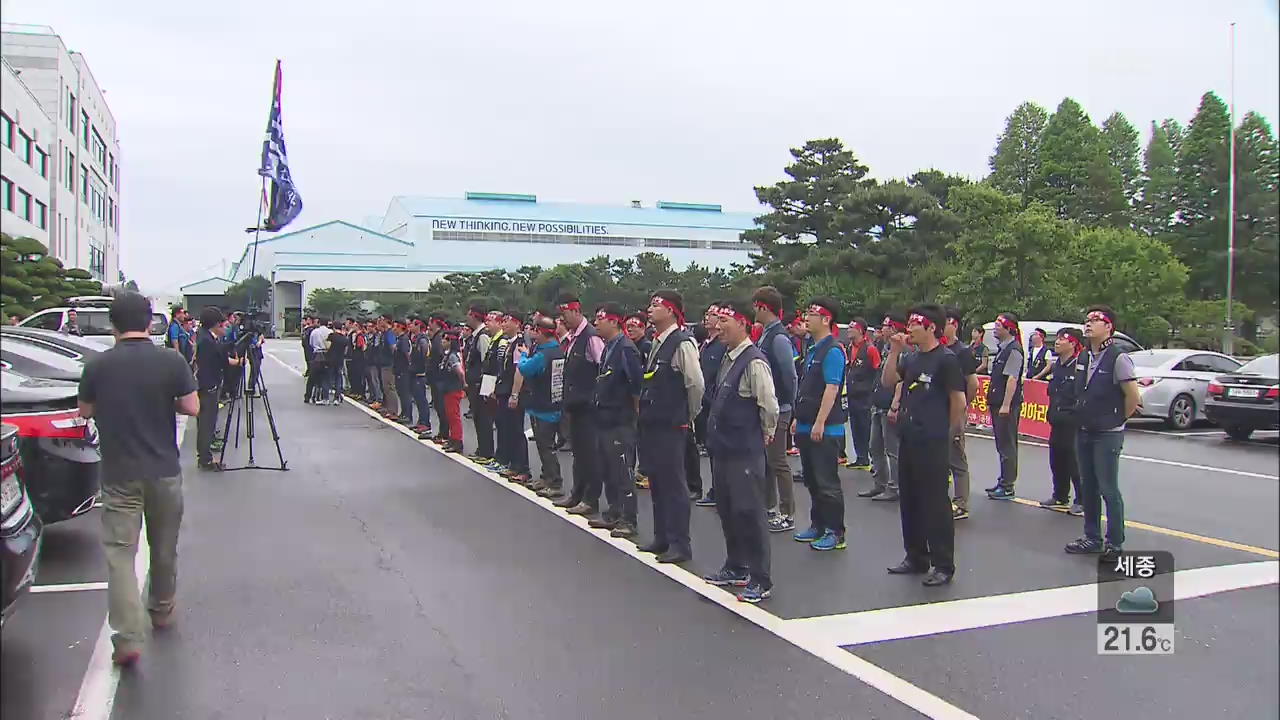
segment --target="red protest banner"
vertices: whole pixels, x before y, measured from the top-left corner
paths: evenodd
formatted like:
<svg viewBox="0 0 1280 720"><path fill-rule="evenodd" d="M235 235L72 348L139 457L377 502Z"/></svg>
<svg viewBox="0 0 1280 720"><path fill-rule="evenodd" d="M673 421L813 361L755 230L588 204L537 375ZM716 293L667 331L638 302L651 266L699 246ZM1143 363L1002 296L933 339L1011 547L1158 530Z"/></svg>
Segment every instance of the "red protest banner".
<svg viewBox="0 0 1280 720"><path fill-rule="evenodd" d="M1044 440L1048 439L1050 431L1047 415L1049 402L1047 389L1048 382L1036 380L1025 380L1023 387L1023 401L1019 426L1020 434ZM968 407L967 416L969 424L987 428L991 426L991 411L987 403L987 395L990 377L985 375L978 375L978 391L973 401Z"/></svg>

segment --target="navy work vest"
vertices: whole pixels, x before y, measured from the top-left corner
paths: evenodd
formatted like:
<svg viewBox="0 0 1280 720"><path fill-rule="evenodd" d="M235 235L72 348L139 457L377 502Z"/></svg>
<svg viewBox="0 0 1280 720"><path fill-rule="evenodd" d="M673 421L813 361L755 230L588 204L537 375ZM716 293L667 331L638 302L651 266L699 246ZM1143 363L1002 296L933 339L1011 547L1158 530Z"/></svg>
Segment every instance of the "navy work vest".
<svg viewBox="0 0 1280 720"><path fill-rule="evenodd" d="M701 350L699 354L699 362L704 381L711 378L711 382L707 383L702 402L703 409L709 409L716 391L714 380L718 374L727 352L727 346L721 341L716 339L709 341Z"/></svg>
<svg viewBox="0 0 1280 720"><path fill-rule="evenodd" d="M599 371L598 364L590 360L587 351L589 340L597 334L591 323L587 322L570 347L564 350L565 361L564 376L564 404L569 408L587 406L592 402L594 385Z"/></svg>
<svg viewBox="0 0 1280 720"><path fill-rule="evenodd" d="M996 410L1002 407L1006 390L1006 381L1003 372L1004 368L1015 348L1019 348L1018 341L1016 337L999 350L991 363L990 372L991 381L988 390L988 405ZM1022 400L1023 376L1019 373L1014 394L1010 404L1011 408L1020 406Z"/></svg>
<svg viewBox="0 0 1280 720"><path fill-rule="evenodd" d="M813 362L806 367L805 373L799 384L798 395L795 408L795 417L798 423L812 425L816 420L826 385L822 370L823 363L826 357L837 345L833 336L829 336L815 345ZM843 391L844 379L842 376L836 398L826 420L826 426L842 425L847 419L847 396Z"/></svg>
<svg viewBox="0 0 1280 720"><path fill-rule="evenodd" d="M562 408L564 397L566 361L562 346L558 345L554 347L538 347L531 357L541 355L545 358L544 371L532 377L526 377L522 390L523 400L527 409L542 412L557 412Z"/></svg>
<svg viewBox="0 0 1280 720"><path fill-rule="evenodd" d="M1114 372L1117 357L1122 353L1115 344L1108 344L1099 359L1097 369L1091 374L1088 369L1089 357L1087 351L1082 353L1075 367L1076 376L1075 391L1078 399L1076 416L1082 429L1095 431L1108 430L1120 427L1125 422L1124 409L1124 393L1114 379Z"/></svg>
<svg viewBox="0 0 1280 720"><path fill-rule="evenodd" d="M690 418L684 376L672 366L672 359L680 343L690 340L684 332L676 330L661 344L648 365L644 375L640 400L639 422L644 425L672 428L687 426Z"/></svg>
<svg viewBox="0 0 1280 720"><path fill-rule="evenodd" d="M1048 385L1049 405L1047 419L1052 424L1073 424L1078 422L1076 415L1077 406L1076 393L1077 374L1084 371L1078 369L1081 357L1077 356L1065 364L1055 361Z"/></svg>
<svg viewBox="0 0 1280 720"><path fill-rule="evenodd" d="M441 347L438 362L433 363L437 372L435 382L441 394L463 390L465 386L463 379L458 377L456 373L447 369L449 358L456 355L456 351L448 352Z"/></svg>
<svg viewBox="0 0 1280 720"><path fill-rule="evenodd" d="M597 410L597 421L601 426L613 428L634 423L636 414L630 384L624 372L626 354L638 353L636 346L629 338L624 335L615 341L611 349L607 346L594 387L594 404ZM643 367L643 360L639 365Z"/></svg>
<svg viewBox="0 0 1280 720"><path fill-rule="evenodd" d="M498 369L495 390L495 396L509 397L512 393L514 385L515 364L514 360L517 348L523 345L522 339L518 336L502 343L498 349L497 361Z"/></svg>
<svg viewBox="0 0 1280 720"><path fill-rule="evenodd" d="M464 358L467 384L477 386L481 383L484 372L484 363L485 359L481 354L479 348L479 338L491 336L487 328L481 328L473 333L466 343Z"/></svg>
<svg viewBox="0 0 1280 720"><path fill-rule="evenodd" d="M850 346L849 351L852 358L847 375L848 394L851 400L857 400L865 403L873 393L878 379L877 369L872 367L869 350L871 344L865 340L861 346Z"/></svg>
<svg viewBox="0 0 1280 720"><path fill-rule="evenodd" d="M761 455L765 451L756 397L742 397L738 390L743 376L751 362L758 359L767 361L765 354L757 347L750 345L740 353L719 383L708 415L707 436L707 446L710 453L716 455L735 453Z"/></svg>
<svg viewBox="0 0 1280 720"><path fill-rule="evenodd" d="M775 321L763 334L757 346L762 350L771 370L775 393L780 407L787 407L794 404L797 387L791 381L791 374L786 372L779 366L773 350L775 339L784 334L784 328L781 322Z"/></svg>

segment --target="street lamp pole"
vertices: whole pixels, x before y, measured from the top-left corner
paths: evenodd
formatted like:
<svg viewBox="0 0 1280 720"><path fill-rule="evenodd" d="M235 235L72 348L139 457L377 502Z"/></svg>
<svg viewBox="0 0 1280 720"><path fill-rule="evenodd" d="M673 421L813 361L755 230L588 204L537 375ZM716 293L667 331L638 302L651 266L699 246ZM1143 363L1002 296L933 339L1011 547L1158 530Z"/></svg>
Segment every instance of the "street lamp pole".
<svg viewBox="0 0 1280 720"><path fill-rule="evenodd" d="M1234 95L1235 65L1235 35L1236 23L1232 22L1230 26L1230 94L1228 211L1227 239L1228 245L1227 265L1226 310L1223 343L1223 352L1230 355L1233 351L1234 341L1234 331L1232 314L1233 296L1235 222L1235 132L1235 99Z"/></svg>

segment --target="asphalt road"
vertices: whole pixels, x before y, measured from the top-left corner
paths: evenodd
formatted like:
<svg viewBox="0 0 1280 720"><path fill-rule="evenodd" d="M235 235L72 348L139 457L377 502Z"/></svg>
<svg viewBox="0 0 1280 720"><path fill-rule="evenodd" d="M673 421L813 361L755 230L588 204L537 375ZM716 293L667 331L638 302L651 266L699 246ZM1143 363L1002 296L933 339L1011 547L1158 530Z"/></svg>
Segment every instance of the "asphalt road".
<svg viewBox="0 0 1280 720"><path fill-rule="evenodd" d="M269 359L264 368L289 472L202 473L194 468L194 430L185 437L186 515L180 544L179 622L151 642L138 668L121 675L112 719L189 718L886 718L1279 717L1277 587L1273 578L1177 601L1177 651L1166 657L1098 657L1093 609L1045 589L1090 585L1098 574L1093 559L1065 556L1060 547L1081 532L1078 518L980 497L996 466L990 441L970 437L974 516L958 525L956 582L937 591L883 572L902 557L897 508L852 497L870 476L844 470L850 549L819 554L783 535L772 536L775 597L760 608L747 608L695 579L722 562L723 544L714 510L693 509L694 561L684 570L656 567L540 501L429 448L355 406L304 407L301 378ZM1170 550L1180 571L1274 574L1280 487L1276 447L1130 432L1121 469L1130 519L1128 548ZM65 717L77 695L105 609L104 591L34 593L3 630L0 716L36 720ZM104 575L94 536L99 518L94 514L51 529L39 583L92 582ZM1019 494L1035 501L1048 494L1047 450L1027 442L1022 449ZM260 427L255 452L260 465L276 460L267 430ZM269 346L282 362L301 367L295 342ZM650 528L647 493L641 492L641 529ZM808 496L797 493L803 517Z"/></svg>

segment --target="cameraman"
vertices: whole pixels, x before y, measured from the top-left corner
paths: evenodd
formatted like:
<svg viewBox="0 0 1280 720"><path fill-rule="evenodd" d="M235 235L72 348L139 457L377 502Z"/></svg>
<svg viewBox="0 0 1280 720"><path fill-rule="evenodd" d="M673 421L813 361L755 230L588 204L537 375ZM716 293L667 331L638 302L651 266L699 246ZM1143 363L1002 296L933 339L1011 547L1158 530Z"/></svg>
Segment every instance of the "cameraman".
<svg viewBox="0 0 1280 720"><path fill-rule="evenodd" d="M196 342L196 378L200 402L197 418L197 444L199 468L209 470L221 470L221 465L212 460L212 443L218 419L218 400L222 381L229 367L239 367L241 360L229 354L230 347L223 341L227 328L226 319L217 307L206 307L200 314L201 327Z"/></svg>

